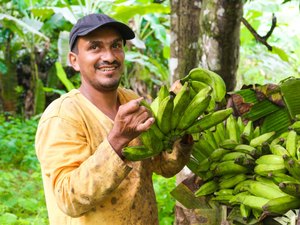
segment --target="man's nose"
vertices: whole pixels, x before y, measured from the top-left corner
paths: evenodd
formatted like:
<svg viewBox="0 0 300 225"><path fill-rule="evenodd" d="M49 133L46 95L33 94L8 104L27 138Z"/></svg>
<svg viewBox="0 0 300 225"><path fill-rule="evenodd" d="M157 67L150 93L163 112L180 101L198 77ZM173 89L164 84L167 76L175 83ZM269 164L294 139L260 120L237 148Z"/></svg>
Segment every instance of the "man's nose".
<svg viewBox="0 0 300 225"><path fill-rule="evenodd" d="M111 63L115 61L116 58L112 50L108 49L109 50L105 50L102 55L101 57L103 61L106 61Z"/></svg>

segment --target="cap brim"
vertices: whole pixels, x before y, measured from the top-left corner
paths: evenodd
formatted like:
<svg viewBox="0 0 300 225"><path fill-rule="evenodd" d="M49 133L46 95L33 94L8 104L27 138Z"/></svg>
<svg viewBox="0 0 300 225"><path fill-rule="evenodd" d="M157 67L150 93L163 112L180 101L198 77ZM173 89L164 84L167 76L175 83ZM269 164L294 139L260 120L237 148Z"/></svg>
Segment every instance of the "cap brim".
<svg viewBox="0 0 300 225"><path fill-rule="evenodd" d="M112 22L108 22L104 24L101 24L97 26L86 28L88 29L83 30L79 33L75 34L77 35L73 37L71 41L72 42L70 47L72 48L78 37L87 35L88 34L93 31L102 27L107 27L107 26L115 28L120 34L124 40L129 40L135 38L135 35L132 29L126 25L120 22L114 21Z"/></svg>

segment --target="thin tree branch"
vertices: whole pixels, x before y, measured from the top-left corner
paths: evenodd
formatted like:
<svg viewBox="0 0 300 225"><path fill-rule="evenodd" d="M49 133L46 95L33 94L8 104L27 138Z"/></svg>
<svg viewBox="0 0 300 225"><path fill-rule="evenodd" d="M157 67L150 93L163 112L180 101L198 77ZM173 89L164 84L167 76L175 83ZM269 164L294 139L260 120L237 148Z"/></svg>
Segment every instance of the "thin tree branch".
<svg viewBox="0 0 300 225"><path fill-rule="evenodd" d="M251 33L255 38L257 41L261 43L267 47L269 51L272 51L272 46L268 44L267 40L272 34L276 26L277 20L274 14L273 15L272 20L272 24L270 29L265 36L263 36L259 35L256 31L248 22L243 16L241 20L245 26Z"/></svg>

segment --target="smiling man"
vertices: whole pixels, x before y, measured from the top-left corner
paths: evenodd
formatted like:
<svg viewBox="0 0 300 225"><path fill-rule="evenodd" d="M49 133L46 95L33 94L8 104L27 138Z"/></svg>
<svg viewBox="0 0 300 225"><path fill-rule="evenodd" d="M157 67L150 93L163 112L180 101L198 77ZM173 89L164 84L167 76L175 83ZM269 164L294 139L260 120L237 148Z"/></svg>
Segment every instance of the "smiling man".
<svg viewBox="0 0 300 225"><path fill-rule="evenodd" d="M135 38L134 32L126 25L103 14L91 14L79 19L70 33L70 47L69 60L73 68L81 74L81 87L71 91L52 102L47 108L41 117L36 135L36 152L41 165L42 175L49 219L51 225L124 225L128 224L137 225L153 225L158 224L158 215L151 174L156 173L166 177L172 177L181 170L188 161L193 141L189 136L175 142L172 153L164 152L155 157L137 162L130 162L123 157L122 150L125 146L134 145L140 145L139 135L150 128L154 121L150 112L144 107L139 105L142 98L130 90L118 86L124 70L124 46L127 40Z"/></svg>

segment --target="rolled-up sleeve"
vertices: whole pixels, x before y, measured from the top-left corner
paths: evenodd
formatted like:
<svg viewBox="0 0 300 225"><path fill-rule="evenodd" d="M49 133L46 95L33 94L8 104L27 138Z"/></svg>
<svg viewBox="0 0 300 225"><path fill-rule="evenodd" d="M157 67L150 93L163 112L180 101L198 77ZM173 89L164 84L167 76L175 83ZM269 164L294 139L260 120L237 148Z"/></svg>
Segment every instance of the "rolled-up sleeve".
<svg viewBox="0 0 300 225"><path fill-rule="evenodd" d="M159 155L153 158L154 163L152 163L153 169L154 172L165 177L171 177L175 175L181 171L182 169L187 163L189 161L192 148L192 145L185 144L180 141L182 140L176 140L174 144L171 152L165 151L164 151Z"/></svg>

